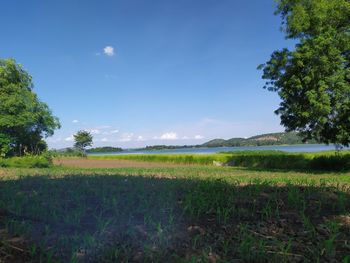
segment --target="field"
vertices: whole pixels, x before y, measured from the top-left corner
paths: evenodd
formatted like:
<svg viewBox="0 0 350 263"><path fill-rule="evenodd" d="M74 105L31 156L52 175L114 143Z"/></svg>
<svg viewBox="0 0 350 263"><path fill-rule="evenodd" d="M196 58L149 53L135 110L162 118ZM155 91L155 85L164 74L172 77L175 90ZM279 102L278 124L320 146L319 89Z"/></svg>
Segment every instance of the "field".
<svg viewBox="0 0 350 263"><path fill-rule="evenodd" d="M178 164L205 165L213 165L213 163L232 166L271 169L307 170L334 171L343 171L350 170L350 151L343 151L336 153L334 151L313 153L289 153L281 151L271 150L248 150L246 151L241 151L225 152L217 154L128 154L106 155L96 155L88 156L89 159L94 160L120 160L139 161L156 162Z"/></svg>
<svg viewBox="0 0 350 263"><path fill-rule="evenodd" d="M139 160L55 159L56 166L49 168L1 168L0 173L0 262L350 262L350 172L340 172L279 170L250 167L216 167L194 162L177 164L170 161L163 163L159 159L146 162Z"/></svg>

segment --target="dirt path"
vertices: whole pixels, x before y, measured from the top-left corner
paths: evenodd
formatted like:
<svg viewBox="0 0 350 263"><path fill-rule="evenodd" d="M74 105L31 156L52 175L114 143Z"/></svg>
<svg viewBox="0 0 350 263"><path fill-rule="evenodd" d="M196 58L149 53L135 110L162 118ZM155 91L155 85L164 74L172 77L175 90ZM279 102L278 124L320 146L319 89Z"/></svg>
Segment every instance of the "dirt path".
<svg viewBox="0 0 350 263"><path fill-rule="evenodd" d="M67 167L86 168L140 168L173 167L186 166L184 165L172 164L168 163L146 162L139 161L123 160L97 160L80 158L60 158L58 159L54 159L54 165L62 165Z"/></svg>

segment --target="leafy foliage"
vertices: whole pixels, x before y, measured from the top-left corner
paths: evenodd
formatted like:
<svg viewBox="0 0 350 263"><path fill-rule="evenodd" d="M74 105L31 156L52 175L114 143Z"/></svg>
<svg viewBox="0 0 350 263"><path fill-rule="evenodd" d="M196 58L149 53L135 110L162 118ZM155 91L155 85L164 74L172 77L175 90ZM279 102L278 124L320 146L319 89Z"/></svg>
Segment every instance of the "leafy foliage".
<svg viewBox="0 0 350 263"><path fill-rule="evenodd" d="M8 155L11 151L11 137L8 136L8 135L1 133L0 134L0 157L4 157Z"/></svg>
<svg viewBox="0 0 350 263"><path fill-rule="evenodd" d="M32 77L18 64L13 59L0 59L0 152L1 156L7 156L12 154L21 155L25 153L39 153L48 147L42 138L53 135L55 129L60 128L59 120L53 116L51 111L47 105L39 100L37 96L33 91Z"/></svg>
<svg viewBox="0 0 350 263"><path fill-rule="evenodd" d="M42 155L40 156L28 156L18 157L4 158L0 158L0 167L19 168L47 168L52 166L52 159L47 155Z"/></svg>
<svg viewBox="0 0 350 263"><path fill-rule="evenodd" d="M263 70L263 78L267 80L265 88L278 93L282 100L280 107L274 112L281 116L281 123L290 131L296 131L301 133L304 139L314 138L318 141L326 143L333 143L348 146L350 142L350 36L350 2L346 0L279 0L276 13L281 15L283 20L283 29L286 34L287 38L299 40L294 50L284 49L273 53L270 60L265 64L258 67Z"/></svg>
<svg viewBox="0 0 350 263"><path fill-rule="evenodd" d="M93 138L90 132L81 130L82 131L78 131L74 136L75 143L74 146L79 149L83 151L85 151L85 148L92 145Z"/></svg>
<svg viewBox="0 0 350 263"><path fill-rule="evenodd" d="M52 155L54 157L86 157L86 153L83 151L79 149L73 147L71 148L67 148L60 150L49 150L48 153Z"/></svg>

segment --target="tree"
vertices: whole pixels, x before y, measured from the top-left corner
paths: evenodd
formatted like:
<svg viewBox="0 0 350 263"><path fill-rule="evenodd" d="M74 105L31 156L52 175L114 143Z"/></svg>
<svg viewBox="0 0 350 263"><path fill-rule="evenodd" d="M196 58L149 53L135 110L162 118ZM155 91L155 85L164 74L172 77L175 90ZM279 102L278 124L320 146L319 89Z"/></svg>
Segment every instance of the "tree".
<svg viewBox="0 0 350 263"><path fill-rule="evenodd" d="M25 71L21 65L17 64L15 60L11 59L0 59L0 153L2 156L17 155L22 155L25 153L31 153L35 154L39 153L46 147L46 143L43 142L43 138L53 135L55 129L60 128L60 124L58 118L53 116L51 111L47 105L39 100L37 96L33 91L32 77Z"/></svg>
<svg viewBox="0 0 350 263"><path fill-rule="evenodd" d="M93 138L90 132L82 130L79 130L74 136L75 143L74 146L85 153L85 148L89 146L92 146L93 140Z"/></svg>
<svg viewBox="0 0 350 263"><path fill-rule="evenodd" d="M266 64L260 65L258 69L263 69L263 79L267 80L264 88L278 93L282 101L275 113L281 116L281 124L285 126L287 131L297 131L303 136L304 140L313 139L327 144L331 143L348 146L350 142L350 19L350 0L278 0L276 15L280 14L282 18L282 28L288 38L298 42L293 50L284 49L273 53L270 60Z"/></svg>
<svg viewBox="0 0 350 263"><path fill-rule="evenodd" d="M0 157L5 157L10 154L11 150L11 138L5 134L0 133Z"/></svg>

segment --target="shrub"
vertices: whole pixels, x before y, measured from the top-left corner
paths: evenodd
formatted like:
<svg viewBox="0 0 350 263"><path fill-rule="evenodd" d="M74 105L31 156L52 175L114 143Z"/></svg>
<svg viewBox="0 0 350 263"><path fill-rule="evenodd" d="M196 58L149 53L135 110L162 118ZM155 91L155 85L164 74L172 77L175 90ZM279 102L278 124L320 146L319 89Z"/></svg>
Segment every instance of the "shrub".
<svg viewBox="0 0 350 263"><path fill-rule="evenodd" d="M274 169L286 169L309 170L341 171L350 170L350 154L343 154L317 153L313 154L309 153L297 153L274 152L270 151L266 152L248 151L232 153L229 162L235 166Z"/></svg>
<svg viewBox="0 0 350 263"><path fill-rule="evenodd" d="M52 157L85 157L87 156L85 152L75 148L68 148L62 151L52 150L48 151Z"/></svg>
<svg viewBox="0 0 350 263"><path fill-rule="evenodd" d="M350 168L350 154L347 154L343 155L332 155L316 156L310 160L308 164L308 168L314 170L331 170L340 171L349 170Z"/></svg>
<svg viewBox="0 0 350 263"><path fill-rule="evenodd" d="M40 156L26 156L20 157L4 158L0 159L0 167L6 167L25 168L46 168L51 166L52 164L52 160L50 156L47 156L44 155Z"/></svg>

